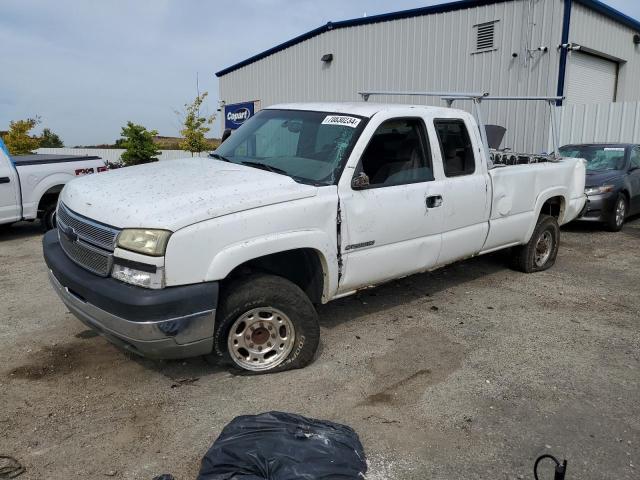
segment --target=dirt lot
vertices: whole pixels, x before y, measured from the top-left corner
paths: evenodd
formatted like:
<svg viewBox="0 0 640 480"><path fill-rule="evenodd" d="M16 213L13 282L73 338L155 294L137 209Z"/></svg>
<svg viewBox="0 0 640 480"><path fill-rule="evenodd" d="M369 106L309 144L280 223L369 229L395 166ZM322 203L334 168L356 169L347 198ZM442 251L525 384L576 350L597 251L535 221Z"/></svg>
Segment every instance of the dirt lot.
<svg viewBox="0 0 640 480"><path fill-rule="evenodd" d="M531 467L536 456L548 452L569 459L568 479L640 478L640 224L637 218L616 235L590 227L570 226L564 229L558 262L551 271L527 276L507 269L502 254L475 259L439 271L398 281L321 307L322 341L318 359L304 370L259 377L235 376L198 359L181 362L154 362L131 357L94 335L68 313L49 287L41 254L41 236L36 225L19 225L0 233L0 453L16 456L28 469L20 479L117 478L150 480L156 473L171 472L180 480L195 479L201 457L226 423L236 416L278 409L349 424L359 433L370 461L369 479L532 479Z"/></svg>

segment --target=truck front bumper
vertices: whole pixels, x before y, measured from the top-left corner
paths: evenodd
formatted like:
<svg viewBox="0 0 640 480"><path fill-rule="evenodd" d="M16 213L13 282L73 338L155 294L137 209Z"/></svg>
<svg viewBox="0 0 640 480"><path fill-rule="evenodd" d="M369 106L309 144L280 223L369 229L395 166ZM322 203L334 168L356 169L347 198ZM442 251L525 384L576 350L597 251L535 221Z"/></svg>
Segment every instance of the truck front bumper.
<svg viewBox="0 0 640 480"><path fill-rule="evenodd" d="M85 324L118 346L139 355L151 358L185 358L211 353L213 345L213 334L218 294L218 282L211 282L154 290L129 285L111 278L99 277L78 266L66 256L59 244L56 229L45 234L43 241L44 256L48 267L50 280L56 292L70 311Z"/></svg>

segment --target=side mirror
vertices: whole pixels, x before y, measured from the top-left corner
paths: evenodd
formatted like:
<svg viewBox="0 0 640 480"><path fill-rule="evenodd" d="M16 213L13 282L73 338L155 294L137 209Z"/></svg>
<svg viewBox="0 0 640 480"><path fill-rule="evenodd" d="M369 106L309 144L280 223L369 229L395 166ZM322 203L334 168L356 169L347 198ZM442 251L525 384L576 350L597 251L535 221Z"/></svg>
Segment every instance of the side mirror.
<svg viewBox="0 0 640 480"><path fill-rule="evenodd" d="M365 172L361 172L354 176L352 180L351 185L354 190L358 190L363 189L369 186L370 185L370 181L368 176Z"/></svg>

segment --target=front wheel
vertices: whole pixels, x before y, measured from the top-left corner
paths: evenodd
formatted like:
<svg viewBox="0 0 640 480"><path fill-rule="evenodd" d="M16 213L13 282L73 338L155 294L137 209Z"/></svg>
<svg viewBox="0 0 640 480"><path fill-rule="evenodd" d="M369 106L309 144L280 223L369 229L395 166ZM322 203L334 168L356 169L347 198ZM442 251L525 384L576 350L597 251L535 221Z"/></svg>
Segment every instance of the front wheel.
<svg viewBox="0 0 640 480"><path fill-rule="evenodd" d="M320 332L315 308L305 293L295 284L279 276L263 274L255 274L230 283L223 290L223 294L218 311L214 336L214 355L249 373L269 373L304 367L311 362L318 347Z"/></svg>
<svg viewBox="0 0 640 480"><path fill-rule="evenodd" d="M515 268L523 272L528 273L536 272L545 270L554 265L556 259L559 246L560 236L560 231L556 218L548 215L540 215L532 236L528 243L513 249L513 263Z"/></svg>
<svg viewBox="0 0 640 480"><path fill-rule="evenodd" d="M42 227L45 232L53 229L57 227L56 210L56 206L55 204L46 208L41 218L41 223Z"/></svg>
<svg viewBox="0 0 640 480"><path fill-rule="evenodd" d="M616 200L613 211L610 216L606 223L606 226L609 231L616 232L620 231L623 227L627 212L627 202L625 197L623 194L619 194Z"/></svg>

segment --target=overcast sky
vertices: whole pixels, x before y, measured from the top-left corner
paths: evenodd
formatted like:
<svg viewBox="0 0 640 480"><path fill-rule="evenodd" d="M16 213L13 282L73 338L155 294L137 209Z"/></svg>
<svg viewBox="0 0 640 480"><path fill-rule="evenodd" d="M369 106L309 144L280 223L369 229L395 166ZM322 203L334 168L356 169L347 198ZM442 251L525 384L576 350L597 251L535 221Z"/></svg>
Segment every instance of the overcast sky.
<svg viewBox="0 0 640 480"><path fill-rule="evenodd" d="M179 122L174 112L196 95L196 71L200 80L200 91L210 91L207 107L211 113L216 110L218 87L214 72L327 22L401 10L445 2L433 0L147 0L0 0L0 130L6 129L10 120L40 115L43 120L37 131L47 127L60 134L67 146L110 143L119 137L120 127L130 120L169 136L178 136ZM640 0L608 0L607 3L640 20Z"/></svg>

